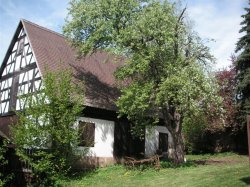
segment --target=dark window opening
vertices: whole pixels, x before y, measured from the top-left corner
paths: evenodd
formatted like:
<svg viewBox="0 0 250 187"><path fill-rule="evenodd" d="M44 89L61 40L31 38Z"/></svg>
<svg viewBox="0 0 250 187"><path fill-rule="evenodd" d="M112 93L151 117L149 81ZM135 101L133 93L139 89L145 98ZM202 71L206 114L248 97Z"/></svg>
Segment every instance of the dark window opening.
<svg viewBox="0 0 250 187"><path fill-rule="evenodd" d="M159 133L159 149L163 154L163 152L167 152L168 150L168 137L167 133Z"/></svg>
<svg viewBox="0 0 250 187"><path fill-rule="evenodd" d="M79 146L90 147L94 147L95 131L95 124L93 123L81 121L79 121L79 131L80 141Z"/></svg>

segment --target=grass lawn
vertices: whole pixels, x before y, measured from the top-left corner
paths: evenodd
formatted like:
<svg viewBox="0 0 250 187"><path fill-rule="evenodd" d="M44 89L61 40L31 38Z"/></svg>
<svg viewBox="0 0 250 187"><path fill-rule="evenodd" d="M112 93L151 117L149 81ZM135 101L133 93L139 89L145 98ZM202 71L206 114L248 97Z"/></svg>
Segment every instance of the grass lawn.
<svg viewBox="0 0 250 187"><path fill-rule="evenodd" d="M64 186L70 187L91 186L131 186L175 186L177 187L182 186L193 187L200 186L204 187L206 186L237 187L250 185L250 167L248 163L248 157L244 156L240 156L232 153L209 155L188 155L187 160L192 164L176 168L163 168L158 171L152 168L146 169L142 171L139 169L127 169L123 166L119 165L103 168L96 169L95 171L87 173L83 173L79 176L74 178L61 180L57 182Z"/></svg>

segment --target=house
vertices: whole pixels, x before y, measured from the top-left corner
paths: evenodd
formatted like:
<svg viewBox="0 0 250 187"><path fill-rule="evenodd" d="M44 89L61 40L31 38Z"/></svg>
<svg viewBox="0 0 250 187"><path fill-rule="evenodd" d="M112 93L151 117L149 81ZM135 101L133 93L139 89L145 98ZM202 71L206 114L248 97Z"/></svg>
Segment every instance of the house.
<svg viewBox="0 0 250 187"><path fill-rule="evenodd" d="M153 129L145 131L145 139L141 140L132 136L130 132L130 122L125 118L117 119L117 109L115 102L119 95L115 79L113 75L114 71L123 63L112 63L113 57L105 53L100 51L90 56L79 59L76 58L76 50L71 48L64 36L60 34L25 20L21 20L19 23L2 64L0 70L0 135L9 137L9 125L16 122L17 118L14 111L21 110L23 105L20 104L19 95L35 92L41 89L41 85L46 69L52 72L59 71L63 68L69 67L73 69L74 78L85 82L85 104L84 115L79 117L77 121L79 125L88 125L88 139L92 142L87 155L84 160L91 164L101 166L117 162L121 158L125 156L138 156L142 155L149 156L155 154L158 148L167 150L167 132L166 127L157 126ZM79 147L84 147L84 141Z"/></svg>

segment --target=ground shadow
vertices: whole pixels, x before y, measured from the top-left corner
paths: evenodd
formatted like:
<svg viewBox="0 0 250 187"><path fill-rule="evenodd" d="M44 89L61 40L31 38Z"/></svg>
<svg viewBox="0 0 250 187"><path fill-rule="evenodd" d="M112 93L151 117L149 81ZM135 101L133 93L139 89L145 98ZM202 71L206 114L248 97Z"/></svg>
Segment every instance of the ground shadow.
<svg viewBox="0 0 250 187"><path fill-rule="evenodd" d="M79 180L79 181L83 179L83 178L90 177L97 174L98 172L99 171L95 168L91 168L91 170L89 167L89 169L82 171L76 171L71 173L66 177L63 179L68 182L69 182L73 180Z"/></svg>
<svg viewBox="0 0 250 187"><path fill-rule="evenodd" d="M250 177L246 177L239 179L245 183L245 184L250 185Z"/></svg>

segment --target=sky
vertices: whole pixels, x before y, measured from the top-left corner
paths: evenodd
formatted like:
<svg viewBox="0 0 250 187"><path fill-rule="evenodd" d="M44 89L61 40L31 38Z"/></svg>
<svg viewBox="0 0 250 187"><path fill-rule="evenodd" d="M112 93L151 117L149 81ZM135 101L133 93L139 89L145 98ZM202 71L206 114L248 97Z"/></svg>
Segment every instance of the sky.
<svg viewBox="0 0 250 187"><path fill-rule="evenodd" d="M236 43L242 34L239 34L240 27L240 23L242 20L241 15L244 14L244 7L247 7L247 0L183 0L183 5L187 5L187 12L193 24L193 28L201 37L205 42L212 40L211 42L205 44L210 47L212 53L216 59L216 64L214 65L214 69L222 69L228 67L230 64L230 57L234 52ZM37 24L58 32L61 32L64 21L67 15L67 9L69 0L0 0L0 64L1 64L18 24L21 18L28 20Z"/></svg>

